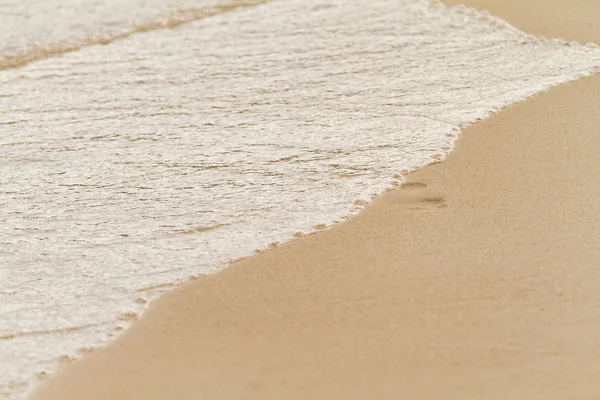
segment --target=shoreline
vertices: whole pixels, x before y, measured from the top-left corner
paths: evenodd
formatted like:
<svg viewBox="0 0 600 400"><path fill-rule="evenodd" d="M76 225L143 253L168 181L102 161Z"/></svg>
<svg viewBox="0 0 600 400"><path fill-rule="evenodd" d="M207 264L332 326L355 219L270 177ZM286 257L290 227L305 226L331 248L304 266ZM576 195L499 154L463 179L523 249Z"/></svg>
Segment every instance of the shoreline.
<svg viewBox="0 0 600 400"><path fill-rule="evenodd" d="M600 302L593 290L600 281L600 274L590 268L600 255L592 244L600 242L594 223L600 221L600 208L594 201L600 187L594 180L599 143L594 143L593 130L600 121L600 101L592 95L600 92L600 74L560 86L510 107L466 129L445 161L411 173L402 189L386 193L352 219L325 232L309 235L257 256L240 261L221 272L189 283L155 301L138 321L119 340L68 367L40 388L32 398L199 398L305 398L309 396L358 398L375 395L388 399L403 393L414 398L447 398L448 390L458 397L479 398L574 398L570 389L577 388L582 399L600 394L600 385L585 387L600 371L600 351L595 338L600 336L600 322L594 322L594 305ZM565 266L582 267L575 274ZM510 16L497 14L512 23ZM589 41L583 32L579 40Z"/></svg>

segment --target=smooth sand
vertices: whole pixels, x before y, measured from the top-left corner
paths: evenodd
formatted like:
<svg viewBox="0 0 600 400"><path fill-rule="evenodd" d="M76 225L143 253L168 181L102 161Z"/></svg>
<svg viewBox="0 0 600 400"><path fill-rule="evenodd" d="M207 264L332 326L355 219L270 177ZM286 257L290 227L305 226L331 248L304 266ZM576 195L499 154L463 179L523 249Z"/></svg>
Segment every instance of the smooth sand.
<svg viewBox="0 0 600 400"><path fill-rule="evenodd" d="M526 399L600 399L600 168L600 75L561 86L508 109L466 130L453 153L445 161L410 174L406 187L385 194L358 216L326 232L311 235L233 265L221 273L197 280L162 297L116 342L67 367L39 389L34 399ZM600 38L600 1L571 1L473 0L468 3L485 8L533 33L589 41Z"/></svg>

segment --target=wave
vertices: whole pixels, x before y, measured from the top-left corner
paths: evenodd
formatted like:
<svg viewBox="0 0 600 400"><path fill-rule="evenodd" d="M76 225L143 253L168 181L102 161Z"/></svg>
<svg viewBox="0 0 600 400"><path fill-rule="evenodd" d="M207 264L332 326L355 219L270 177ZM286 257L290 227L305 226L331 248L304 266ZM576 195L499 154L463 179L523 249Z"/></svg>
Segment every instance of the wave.
<svg viewBox="0 0 600 400"><path fill-rule="evenodd" d="M163 29L172 29L191 22L241 8L251 7L268 2L268 0L243 1L227 2L220 4L209 4L199 7L168 11L166 15L159 15L160 7L150 8L152 12L147 16L148 20L139 17L134 20L129 18L119 19L98 19L84 29L68 29L74 22L70 20L62 21L60 17L51 17L40 9L39 13L45 15L44 22L41 26L33 26L27 25L27 31L17 33L13 30L7 29L4 35L0 34L0 38L6 43L14 43L21 42L21 44L0 49L0 70L23 67L29 63L38 60L77 51L89 46L98 45L107 45L117 40L125 39L135 34ZM11 13L6 13L0 19L0 25L14 27L22 22L21 19L30 19L31 15L22 15L15 11ZM47 34L47 25L63 24L62 28L66 27L68 35L49 35L40 40L40 36ZM83 14L87 16L86 20L95 16L97 11L93 6L88 9L83 9ZM57 11L61 9L59 2L46 2L52 5L53 10ZM3 37L9 30L11 35L21 34L20 38ZM132 14L137 10L135 2L129 2ZM111 4L105 4L104 8L111 8ZM3 7L10 9L10 2Z"/></svg>

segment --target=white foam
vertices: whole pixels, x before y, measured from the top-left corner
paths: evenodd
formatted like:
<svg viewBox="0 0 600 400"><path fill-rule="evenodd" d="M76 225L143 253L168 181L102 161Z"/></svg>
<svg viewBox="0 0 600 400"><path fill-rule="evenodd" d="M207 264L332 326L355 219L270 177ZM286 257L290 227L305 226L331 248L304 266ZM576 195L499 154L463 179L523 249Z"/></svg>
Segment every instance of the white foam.
<svg viewBox="0 0 600 400"><path fill-rule="evenodd" d="M451 149L460 127L550 87L595 72L600 65L599 48L533 38L490 16L462 8L452 10L426 0L286 0L221 14L172 29L137 34L104 46L90 46L58 57L39 60L22 68L0 71L0 349L0 393L17 398L34 386L36 373L54 370L61 355L77 356L82 348L101 345L159 293L191 276L215 272L232 259L246 256L273 243L289 240L297 232L311 232L317 224L331 225L358 211L361 204L399 181L398 174L424 166Z"/></svg>
<svg viewBox="0 0 600 400"><path fill-rule="evenodd" d="M4 0L0 5L0 69L19 67L33 60L76 50L92 44L106 44L135 33L162 28L175 27L181 24L213 15L228 10L262 3L266 0L49 0Z"/></svg>

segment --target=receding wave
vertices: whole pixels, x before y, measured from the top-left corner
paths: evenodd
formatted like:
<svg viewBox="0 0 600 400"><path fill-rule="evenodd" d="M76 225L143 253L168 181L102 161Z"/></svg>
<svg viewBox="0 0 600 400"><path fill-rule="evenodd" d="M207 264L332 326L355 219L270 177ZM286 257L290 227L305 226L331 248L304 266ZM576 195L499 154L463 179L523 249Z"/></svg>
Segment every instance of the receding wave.
<svg viewBox="0 0 600 400"><path fill-rule="evenodd" d="M159 16L147 21L141 21L129 27L123 27L123 31L108 32L101 35L91 31L87 36L65 38L63 42L37 43L27 43L20 48L5 50L4 54L0 48L0 70L23 67L29 63L41 59L58 56L63 54L80 50L85 47L95 45L106 45L118 40L123 39L135 34L162 29L172 29L184 24L238 9L259 5L267 2L268 0L240 1L210 5L202 7L177 10L167 15ZM61 21L52 21L58 23Z"/></svg>

